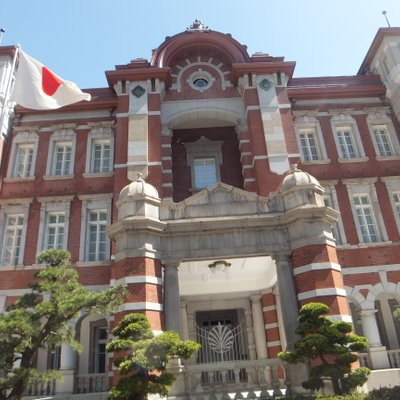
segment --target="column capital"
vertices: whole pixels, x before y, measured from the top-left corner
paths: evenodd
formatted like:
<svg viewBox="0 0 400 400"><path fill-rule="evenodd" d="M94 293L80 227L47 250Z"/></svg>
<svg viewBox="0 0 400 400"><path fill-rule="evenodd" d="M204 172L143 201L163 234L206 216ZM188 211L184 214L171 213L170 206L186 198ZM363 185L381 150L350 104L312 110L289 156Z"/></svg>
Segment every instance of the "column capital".
<svg viewBox="0 0 400 400"><path fill-rule="evenodd" d="M285 253L275 253L270 257L277 263L290 263L291 259L291 254Z"/></svg>
<svg viewBox="0 0 400 400"><path fill-rule="evenodd" d="M255 294L250 296L251 303L253 303L260 302L262 297L261 294Z"/></svg>
<svg viewBox="0 0 400 400"><path fill-rule="evenodd" d="M163 260L162 261L162 265L164 269L164 270L169 269L179 269L180 264L181 262L181 260L175 259L165 259Z"/></svg>

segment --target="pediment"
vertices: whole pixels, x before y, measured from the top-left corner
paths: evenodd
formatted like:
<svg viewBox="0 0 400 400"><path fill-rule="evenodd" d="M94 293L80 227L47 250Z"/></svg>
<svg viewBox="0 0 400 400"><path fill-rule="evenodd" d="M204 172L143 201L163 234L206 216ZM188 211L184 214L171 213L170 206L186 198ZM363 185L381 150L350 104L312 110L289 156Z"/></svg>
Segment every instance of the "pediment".
<svg viewBox="0 0 400 400"><path fill-rule="evenodd" d="M162 202L161 207L161 219L181 219L196 218L219 217L250 215L268 213L268 199L264 197L243 190L224 183L219 183L211 187L204 189L183 201L178 203Z"/></svg>

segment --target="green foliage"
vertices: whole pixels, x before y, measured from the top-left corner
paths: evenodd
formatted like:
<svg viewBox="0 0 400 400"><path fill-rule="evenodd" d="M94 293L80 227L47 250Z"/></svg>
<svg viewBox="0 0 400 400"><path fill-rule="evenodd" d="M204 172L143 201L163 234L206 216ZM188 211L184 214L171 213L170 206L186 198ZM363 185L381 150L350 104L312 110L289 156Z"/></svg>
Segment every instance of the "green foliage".
<svg viewBox="0 0 400 400"><path fill-rule="evenodd" d="M167 395L170 387L176 378L167 368L168 364L172 357L188 358L199 349L200 345L192 341L182 341L177 333L168 331L154 337L147 318L144 314L133 313L124 317L116 328L112 332L115 337L107 346L107 350L117 353L114 362L121 375L125 375L110 392L109 400L146 400L149 394L159 394L163 396Z"/></svg>
<svg viewBox="0 0 400 400"><path fill-rule="evenodd" d="M339 395L349 393L355 388L364 384L370 372L368 368L359 368L352 371L351 364L357 361L358 357L354 352L366 349L368 345L366 338L352 333L352 324L342 321L333 321L325 316L329 311L329 307L321 303L310 303L303 306L299 312L299 325L295 332L304 336L295 343L293 351L280 352L279 357L284 361L293 364L314 361L310 369L309 379L302 384L304 388L310 390L318 390L323 386L323 378L330 378L335 392Z"/></svg>
<svg viewBox="0 0 400 400"><path fill-rule="evenodd" d="M48 348L66 343L79 351L80 345L76 340L74 331L67 323L81 313L98 312L105 313L113 310L122 303L126 290L120 286L101 291L94 292L87 289L79 283L77 271L70 266L71 259L69 252L62 250L49 250L41 253L38 257L38 262L47 266L34 274L35 281L31 284L31 293L24 295L9 308L7 313L0 314L0 370L4 372L0 377L0 399L5 400L19 400L28 386L31 382L40 380L45 381L60 377L56 371L39 372L34 367L35 355L39 349Z"/></svg>
<svg viewBox="0 0 400 400"><path fill-rule="evenodd" d="M322 396L293 396L285 397L285 400L400 400L400 386L396 386L391 388L382 388L373 390L367 394L365 393L353 392L349 394L341 396L342 395Z"/></svg>
<svg viewBox="0 0 400 400"><path fill-rule="evenodd" d="M366 395L365 400L399 400L400 398L400 386L395 386L392 388L382 388L373 390Z"/></svg>

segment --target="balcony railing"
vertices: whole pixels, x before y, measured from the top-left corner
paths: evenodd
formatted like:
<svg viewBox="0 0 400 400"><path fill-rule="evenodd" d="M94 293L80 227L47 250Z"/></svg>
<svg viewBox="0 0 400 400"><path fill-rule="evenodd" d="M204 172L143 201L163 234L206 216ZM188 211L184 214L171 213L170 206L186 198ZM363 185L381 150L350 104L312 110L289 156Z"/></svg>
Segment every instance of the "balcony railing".
<svg viewBox="0 0 400 400"><path fill-rule="evenodd" d="M55 379L50 381L46 382L45 383L37 381L32 383L26 391L24 395L27 396L47 396L54 395L56 392L56 383Z"/></svg>
<svg viewBox="0 0 400 400"><path fill-rule="evenodd" d="M106 392L108 389L108 378L107 374L81 374L76 376L75 387L75 393L82 394L80 393L85 393Z"/></svg>
<svg viewBox="0 0 400 400"><path fill-rule="evenodd" d="M216 394L222 394L222 399L228 399L229 395L237 397L246 393L247 398L268 398L268 396L283 396L289 391L289 387L285 384L285 373L283 363L278 359L270 360L243 360L206 364L187 365L184 370L185 380L187 384L186 393L209 395L210 399L214 399ZM257 397L247 397L253 395Z"/></svg>

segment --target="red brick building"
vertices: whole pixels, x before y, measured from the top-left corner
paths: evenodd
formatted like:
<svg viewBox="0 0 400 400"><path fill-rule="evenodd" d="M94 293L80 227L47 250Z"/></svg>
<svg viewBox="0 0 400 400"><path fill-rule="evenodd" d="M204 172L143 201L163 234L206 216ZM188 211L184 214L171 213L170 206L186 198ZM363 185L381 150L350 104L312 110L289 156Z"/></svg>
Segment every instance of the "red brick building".
<svg viewBox="0 0 400 400"><path fill-rule="evenodd" d="M36 255L46 248L65 248L70 251L83 284L95 290L121 282L127 284L130 293L116 316L82 316L74 323L84 350L79 356L67 347L38 354L38 368L60 367L66 379L49 390L58 393L104 392L113 376L111 355L105 354L104 345L112 322L126 312L145 312L155 331L171 329L204 345L198 355L187 363L170 397L178 399L194 398L201 392L206 400L228 393L297 389L304 373L301 368L283 370L276 353L293 345L298 306L314 300L329 304L332 318L353 321L356 331L369 338L370 350L360 358L374 370L368 386L394 382L400 360L399 328L391 313L400 302L400 154L399 131L400 105L400 28L380 28L356 76L293 79L295 62L259 53L252 55L230 35L212 31L197 21L189 29L165 40L153 53L150 60L137 59L106 72L109 87L89 90L93 100L50 111L33 111L19 107L2 121L0 188L0 312L25 292L34 272L43 266L35 264ZM3 98L15 47L1 47Z"/></svg>

